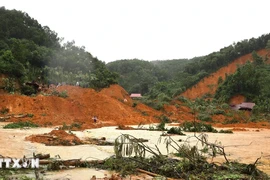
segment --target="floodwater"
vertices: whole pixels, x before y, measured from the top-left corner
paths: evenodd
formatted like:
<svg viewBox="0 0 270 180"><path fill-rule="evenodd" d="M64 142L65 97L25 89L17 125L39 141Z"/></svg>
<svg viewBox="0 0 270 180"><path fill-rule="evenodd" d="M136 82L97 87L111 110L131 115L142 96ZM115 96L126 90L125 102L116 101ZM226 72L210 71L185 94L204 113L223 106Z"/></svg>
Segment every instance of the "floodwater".
<svg viewBox="0 0 270 180"><path fill-rule="evenodd" d="M52 157L59 156L63 159L72 159L93 160L102 160L115 154L112 146L83 145L73 146L46 146L43 144L29 142L24 140L27 136L34 134L39 134L48 133L53 129L51 128L12 129L4 129L1 127L7 123L0 123L0 155L7 157L11 157L22 158L23 156L32 157L34 153L41 153L45 154L49 153ZM232 134L211 133L207 133L209 142L215 142L220 143L225 146L225 150L229 160L234 160L245 163L254 163L257 158L261 157L257 167L270 175L270 130L264 129L247 129L247 131L237 131ZM159 143L159 139L162 132L141 130L117 130L116 127L104 127L102 128L85 130L83 131L75 131L72 133L76 134L81 140L88 137L95 138L105 137L107 141L113 142L116 138L122 134L129 134L139 138L147 139L150 141L145 143L151 147L159 146L158 147L163 154L168 154L163 140L165 137ZM74 169L51 172L46 172L43 176L44 179L81 179L79 180L89 179L94 175L98 178L110 177L111 172L97 169L79 168ZM176 141L180 143L179 140L185 141L189 136L193 136L193 133L184 133L188 136L170 136ZM223 157L218 157L213 160L219 162L224 161ZM192 144L196 143L195 139L189 139ZM146 124L145 128L149 128Z"/></svg>

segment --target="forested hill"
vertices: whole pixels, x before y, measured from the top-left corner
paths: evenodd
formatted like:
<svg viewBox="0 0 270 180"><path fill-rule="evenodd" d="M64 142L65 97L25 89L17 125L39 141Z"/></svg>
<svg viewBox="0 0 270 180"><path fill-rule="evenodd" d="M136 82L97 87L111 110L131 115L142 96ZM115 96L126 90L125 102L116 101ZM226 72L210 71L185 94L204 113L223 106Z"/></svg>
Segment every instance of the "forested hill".
<svg viewBox="0 0 270 180"><path fill-rule="evenodd" d="M103 62L94 57L88 52L86 52L84 47L80 47L76 46L74 41L68 42L61 45L62 38L58 37L58 34L47 26L43 26L36 20L28 15L27 13L15 10L8 10L1 6L0 11L0 74L8 75L8 78L4 79L4 88L8 89L8 91L15 91L14 83L15 81L22 85L27 82L38 81L45 84L52 83L60 83L64 82L68 84L74 84L78 81L85 87L100 88L107 87L111 84L117 83L116 82L117 75L109 71ZM34 91L31 87L21 86L23 93L30 94Z"/></svg>
<svg viewBox="0 0 270 180"><path fill-rule="evenodd" d="M156 61L152 62L140 60L123 60L117 61L107 64L107 67L112 71L117 72L120 76L120 85L124 87L129 93L135 92L143 94L148 105L151 105L160 103L157 108L162 107L163 103L170 102L174 97L179 95L198 83L202 78L209 76L221 68L231 63L235 60L245 55L265 48L270 39L270 34L265 34L257 38L246 39L223 48L218 51L202 57L197 57L189 60L185 59L162 61Z"/></svg>
<svg viewBox="0 0 270 180"><path fill-rule="evenodd" d="M183 66L190 62L186 59L177 60L159 61L147 61L135 59L129 60L121 60L112 62L107 64L107 66L110 71L117 72L120 76L119 80L119 84L126 89L130 93L134 92L138 92L144 94L148 93L151 88L156 84L160 82L165 82L170 81L177 77L179 72L183 71Z"/></svg>

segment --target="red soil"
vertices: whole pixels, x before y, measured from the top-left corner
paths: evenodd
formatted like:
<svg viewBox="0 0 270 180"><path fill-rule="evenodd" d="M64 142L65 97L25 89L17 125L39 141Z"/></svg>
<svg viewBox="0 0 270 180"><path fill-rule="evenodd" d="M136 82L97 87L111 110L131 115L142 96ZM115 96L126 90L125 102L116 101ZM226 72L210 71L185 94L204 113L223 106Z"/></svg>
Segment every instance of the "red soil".
<svg viewBox="0 0 270 180"><path fill-rule="evenodd" d="M214 94L218 86L218 78L221 77L224 81L225 77L226 72L228 75L234 73L237 69L238 65L242 65L246 63L246 62L250 60L250 61L254 60L252 58L251 52L250 54L245 55L238 58L234 61L225 67L220 68L219 70L214 73L213 73L207 77L203 78L201 81L191 88L187 90L183 93L181 95L190 99L194 99L198 97L202 97L203 95L207 93ZM264 49L257 52L259 56L265 57L266 55L270 56L266 53L269 53Z"/></svg>
<svg viewBox="0 0 270 180"><path fill-rule="evenodd" d="M240 104L241 104L243 101L244 103L246 98L242 95L238 95L233 97L232 97L229 102L231 104L235 104L233 105Z"/></svg>
<svg viewBox="0 0 270 180"><path fill-rule="evenodd" d="M132 100L128 97L128 93L121 87L117 85L114 85L109 88L105 89L100 92L97 92L92 89L73 86L61 86L55 89L60 92L66 91L69 97L64 98L53 96L45 96L40 94L35 97L21 96L23 95L0 94L1 103L0 108L9 108L9 114L34 114L32 118L27 118L19 119L24 121L29 120L42 126L55 125L61 125L65 124L69 125L73 123L80 123L83 129L88 128L92 128L113 125L124 124L129 125L133 124L158 122L158 120L151 116L145 116L139 111L131 106L129 105L133 104ZM147 108L142 106L142 109L146 109L149 114L157 114L156 111L148 107ZM93 115L98 117L98 122L94 123L92 119ZM12 118L11 121L18 121L18 119ZM127 98L127 102L123 101Z"/></svg>
<svg viewBox="0 0 270 180"><path fill-rule="evenodd" d="M42 143L46 145L52 146L65 145L63 146L77 145L82 144L81 140L76 136L74 134L70 134L66 132L63 130L53 130L49 133L47 133L40 135L32 135L28 137L24 138L29 141L34 142Z"/></svg>
<svg viewBox="0 0 270 180"><path fill-rule="evenodd" d="M104 126L134 125L141 124L157 123L160 121L157 117L164 114L170 117L170 119L176 122L190 121L194 120L194 116L189 108L176 101L172 102L173 105L164 105L164 111L157 111L143 104L139 104L135 107L133 107L134 101L130 98L128 93L124 89L118 85L113 85L98 92L97 92L92 89L75 86L61 86L54 89L60 92L67 91L68 97L64 98L53 96L47 96L40 94L35 97L22 96L17 94L13 95L2 92L0 92L0 109L9 109L9 114L32 114L35 116L22 118L19 120L26 121L31 121L42 126L47 126L64 125L62 124L70 125L74 123L80 124L82 129L91 128L96 128ZM225 78L225 73L230 74L235 72L238 64L243 64L252 58L251 54L248 54L237 59L232 63L227 66L220 69L216 72L200 81L199 83L182 94L182 95L192 99L200 97L206 93L214 93L217 87L217 82L219 77ZM218 126L225 126L221 123L226 120L224 116L220 115L216 115L211 117ZM231 103L239 103L244 101L244 97L240 96L236 96L231 99ZM257 52L260 56L264 56L268 53L265 49ZM94 123L92 119L93 115L98 117L98 122ZM259 125L253 126L248 124L243 124L243 127L256 127ZM269 123L265 123L264 128L270 128ZM20 119L10 118L9 121L17 121ZM235 127L241 127L241 124L236 124Z"/></svg>
<svg viewBox="0 0 270 180"><path fill-rule="evenodd" d="M230 127L234 128L232 130L236 129L237 130L241 129L242 128L253 128L266 129L270 129L270 123L268 122L249 122L247 123L241 123L229 124L225 125L220 123L214 124L215 127L223 127L221 128L225 127L232 128Z"/></svg>
<svg viewBox="0 0 270 180"><path fill-rule="evenodd" d="M167 114L170 118L172 120L176 122L192 121L194 118L193 114L191 112L190 108L181 104L182 103L178 104L177 102L177 105L165 105L164 107L164 111L168 113Z"/></svg>

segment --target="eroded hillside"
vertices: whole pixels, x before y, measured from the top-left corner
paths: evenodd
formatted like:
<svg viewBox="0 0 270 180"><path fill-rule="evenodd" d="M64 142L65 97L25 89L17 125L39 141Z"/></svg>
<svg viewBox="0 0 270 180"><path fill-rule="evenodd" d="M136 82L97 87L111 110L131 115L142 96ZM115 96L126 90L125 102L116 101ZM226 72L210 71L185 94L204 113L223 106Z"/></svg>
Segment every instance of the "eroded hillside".
<svg viewBox="0 0 270 180"><path fill-rule="evenodd" d="M242 56L234 61L228 65L219 69L219 70L202 79L201 81L191 88L187 90L183 93L181 95L185 97L190 99L194 99L198 97L201 97L206 94L214 94L217 89L218 85L218 79L221 77L224 81L226 74L228 75L234 73L237 69L238 66L241 65L245 64L248 61L252 61L252 56L250 52L249 54ZM269 52L268 52L264 49L257 52L257 53L264 58Z"/></svg>
<svg viewBox="0 0 270 180"><path fill-rule="evenodd" d="M132 124L148 123L159 122L154 116L159 116L161 113L150 108L141 105L137 107L132 107L133 101L129 97L127 92L121 87L117 85L112 85L111 87L98 92L88 88L83 88L76 86L61 86L56 88L55 90L61 92L66 92L68 96L67 98L52 96L48 96L40 94L34 97L24 96L15 94L15 95L3 93L0 96L1 102L0 109L4 110L4 109L8 110L8 114L2 115L0 116L12 116L7 120L16 121L26 121L28 120L43 126L69 124L76 123L80 123L83 128L99 127L109 125ZM98 122L95 124L92 119L93 115L98 117ZM17 118L24 114L32 115L21 118Z"/></svg>

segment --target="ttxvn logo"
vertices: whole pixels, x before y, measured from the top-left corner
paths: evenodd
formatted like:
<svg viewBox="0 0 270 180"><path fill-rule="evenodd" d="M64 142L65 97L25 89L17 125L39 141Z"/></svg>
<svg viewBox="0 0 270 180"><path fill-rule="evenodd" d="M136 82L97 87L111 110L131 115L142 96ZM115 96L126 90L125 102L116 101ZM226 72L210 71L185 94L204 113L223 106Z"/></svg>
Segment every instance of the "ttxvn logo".
<svg viewBox="0 0 270 180"><path fill-rule="evenodd" d="M39 160L38 158L34 159L28 159L22 158L24 159L8 158L0 158L0 168L12 168L16 169L25 168L39 168Z"/></svg>

